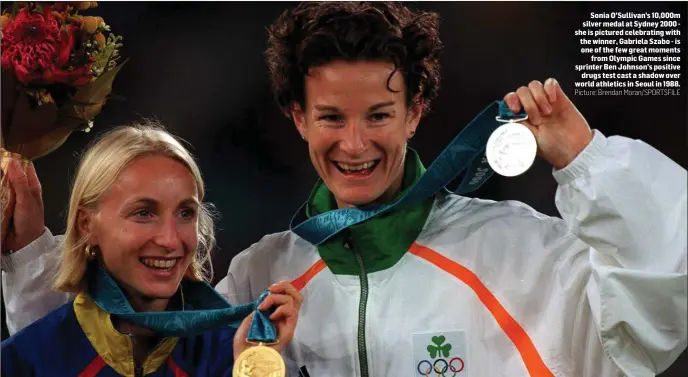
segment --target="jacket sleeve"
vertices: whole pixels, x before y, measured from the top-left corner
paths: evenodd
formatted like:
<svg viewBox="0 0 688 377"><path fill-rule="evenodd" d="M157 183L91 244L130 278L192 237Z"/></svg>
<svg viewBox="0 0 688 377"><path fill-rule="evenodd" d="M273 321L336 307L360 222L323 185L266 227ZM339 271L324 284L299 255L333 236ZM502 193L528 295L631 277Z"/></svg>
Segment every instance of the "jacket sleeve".
<svg viewBox="0 0 688 377"><path fill-rule="evenodd" d="M10 335L14 334L67 302L72 298L69 294L57 292L51 289L59 267L62 236L55 236L46 228L42 235L24 248L9 255L2 255L2 292L6 310L6 322Z"/></svg>
<svg viewBox="0 0 688 377"><path fill-rule="evenodd" d="M231 260L227 275L216 286L216 290L233 305L247 304L257 299L262 291L269 286L269 275L267 266L255 267L261 265L255 263L256 258L260 257L257 252L258 242L238 254ZM258 293L252 291L252 281L261 281ZM262 263L269 263L266 260Z"/></svg>
<svg viewBox="0 0 688 377"><path fill-rule="evenodd" d="M237 295L238 289L237 282L233 273L232 265L236 263L232 261L227 275L219 281L215 287L216 291L220 294L232 305L239 305L246 304L252 301L248 295Z"/></svg>
<svg viewBox="0 0 688 377"><path fill-rule="evenodd" d="M233 341L236 329L232 327L227 327L222 329L207 333L206 337L213 338L209 342L207 338L203 345L210 356L209 369L205 374L209 377L231 377L233 372L234 360Z"/></svg>
<svg viewBox="0 0 688 377"><path fill-rule="evenodd" d="M607 357L628 376L654 376L666 370L686 348L688 320L687 303L687 179L686 170L646 143L617 136L607 138L596 130L593 141L569 166L553 173L559 185L556 196L556 204L570 231L591 248L588 256L591 276L585 288L595 328ZM588 354L585 359L595 359L596 355Z"/></svg>
<svg viewBox="0 0 688 377"><path fill-rule="evenodd" d="M260 241L238 254L232 259L227 275L216 285L215 289L233 305L247 304L257 299L258 297L269 284L269 269L265 267L268 262L260 259ZM289 351L283 351L282 353L285 364L286 372L286 377L301 377L298 366L290 356ZM254 285L258 292L251 292L252 283L256 278L259 283Z"/></svg>
<svg viewBox="0 0 688 377"><path fill-rule="evenodd" d="M32 364L24 358L21 352L19 352L13 343L9 341L2 342L2 351L0 351L2 361L0 364L0 376L5 377L31 377L36 375L36 371L34 369Z"/></svg>

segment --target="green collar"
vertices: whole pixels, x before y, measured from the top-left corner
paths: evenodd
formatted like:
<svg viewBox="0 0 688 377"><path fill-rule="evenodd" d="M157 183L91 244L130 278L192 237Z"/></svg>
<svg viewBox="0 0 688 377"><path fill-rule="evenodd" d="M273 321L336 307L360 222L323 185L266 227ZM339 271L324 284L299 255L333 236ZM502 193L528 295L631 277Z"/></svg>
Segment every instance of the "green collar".
<svg viewBox="0 0 688 377"><path fill-rule="evenodd" d="M334 236L317 247L321 257L334 274L349 275L359 275L361 268L356 259L356 254L361 255L367 274L386 269L397 263L415 241L423 228L432 207L433 202L432 197L420 203L397 208L391 212L377 216L359 224L350 227ZM313 190L306 206L306 214L309 218L328 211L337 209L335 198L326 185L320 179ZM401 192L392 200L395 201L402 197L408 190L424 173L425 169L416 152L409 148L407 154ZM353 251L344 246L347 240Z"/></svg>

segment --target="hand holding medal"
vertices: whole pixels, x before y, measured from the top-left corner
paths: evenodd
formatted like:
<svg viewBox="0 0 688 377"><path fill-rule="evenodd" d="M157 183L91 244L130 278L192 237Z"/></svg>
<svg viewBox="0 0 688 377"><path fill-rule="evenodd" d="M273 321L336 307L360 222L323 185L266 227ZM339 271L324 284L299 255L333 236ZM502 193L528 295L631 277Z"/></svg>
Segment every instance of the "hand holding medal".
<svg viewBox="0 0 688 377"><path fill-rule="evenodd" d="M364 209L356 207L333 210L308 218L305 214L304 207L293 217L290 230L314 245L318 245L344 229L391 210L397 206L411 204L425 199L438 191L447 189L462 196L477 189L490 178L493 172L510 177L519 175L528 170L538 154L559 170L565 167L590 143L593 135L587 122L563 92L556 80L548 79L544 86L537 80L506 95L503 101L495 101L478 114L449 144L432 163L420 179L409 188L404 196L395 202ZM461 174L465 173L458 188L454 189L447 186ZM498 122L507 123L498 127Z"/></svg>
<svg viewBox="0 0 688 377"><path fill-rule="evenodd" d="M486 154L493 169L501 175L514 176L524 172L531 166L537 147L537 153L557 169L565 168L588 144L592 139L592 132L587 122L565 94L555 79L550 78L543 84L538 81L533 81L526 87L521 87L515 92L511 92L504 97L504 102L514 114L525 110L527 117L523 119L515 119L497 129L489 139Z"/></svg>
<svg viewBox="0 0 688 377"><path fill-rule="evenodd" d="M281 282L269 287L270 294L266 296L255 312L245 319L235 334L234 345L235 360L233 370L233 377L282 377L286 375L286 368L280 353L293 337L298 318L298 312L304 297L290 284L286 282ZM263 316L269 312L269 320L274 324L275 330L270 326L261 325L261 321L255 320L255 316ZM273 312L269 309L276 307Z"/></svg>

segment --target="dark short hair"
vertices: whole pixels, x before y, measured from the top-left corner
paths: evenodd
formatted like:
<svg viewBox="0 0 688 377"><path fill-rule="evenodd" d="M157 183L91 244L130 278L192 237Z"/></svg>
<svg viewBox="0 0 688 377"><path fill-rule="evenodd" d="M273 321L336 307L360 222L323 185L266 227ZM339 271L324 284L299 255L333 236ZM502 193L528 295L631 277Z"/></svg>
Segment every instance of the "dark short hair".
<svg viewBox="0 0 688 377"><path fill-rule="evenodd" d="M306 2L282 13L268 29L269 37L266 55L273 90L280 108L289 118L292 103L296 102L303 107L305 102L305 76L310 68L337 60L358 61L388 61L394 63L404 76L407 106L416 99L424 104L424 112L428 111L431 101L438 95L440 80L440 70L439 59L442 47L438 29L439 17L436 13L419 11L415 12L402 5L392 2Z"/></svg>

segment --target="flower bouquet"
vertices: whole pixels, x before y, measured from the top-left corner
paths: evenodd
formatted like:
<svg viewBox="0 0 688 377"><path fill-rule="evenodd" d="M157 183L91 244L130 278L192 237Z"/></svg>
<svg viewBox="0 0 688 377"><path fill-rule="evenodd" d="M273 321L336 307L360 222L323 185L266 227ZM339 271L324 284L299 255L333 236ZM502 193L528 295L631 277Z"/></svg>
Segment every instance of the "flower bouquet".
<svg viewBox="0 0 688 377"><path fill-rule="evenodd" d="M47 155L63 144L72 131L90 131L94 120L111 94L112 82L124 63L120 62L119 49L122 45L120 36L114 35L101 17L82 15L86 11L97 6L97 2L15 2L1 14L1 124L0 146L2 154L2 192L0 196L3 208L2 231L3 240L11 220L6 209L13 199L6 177L9 160L14 159L25 162Z"/></svg>

